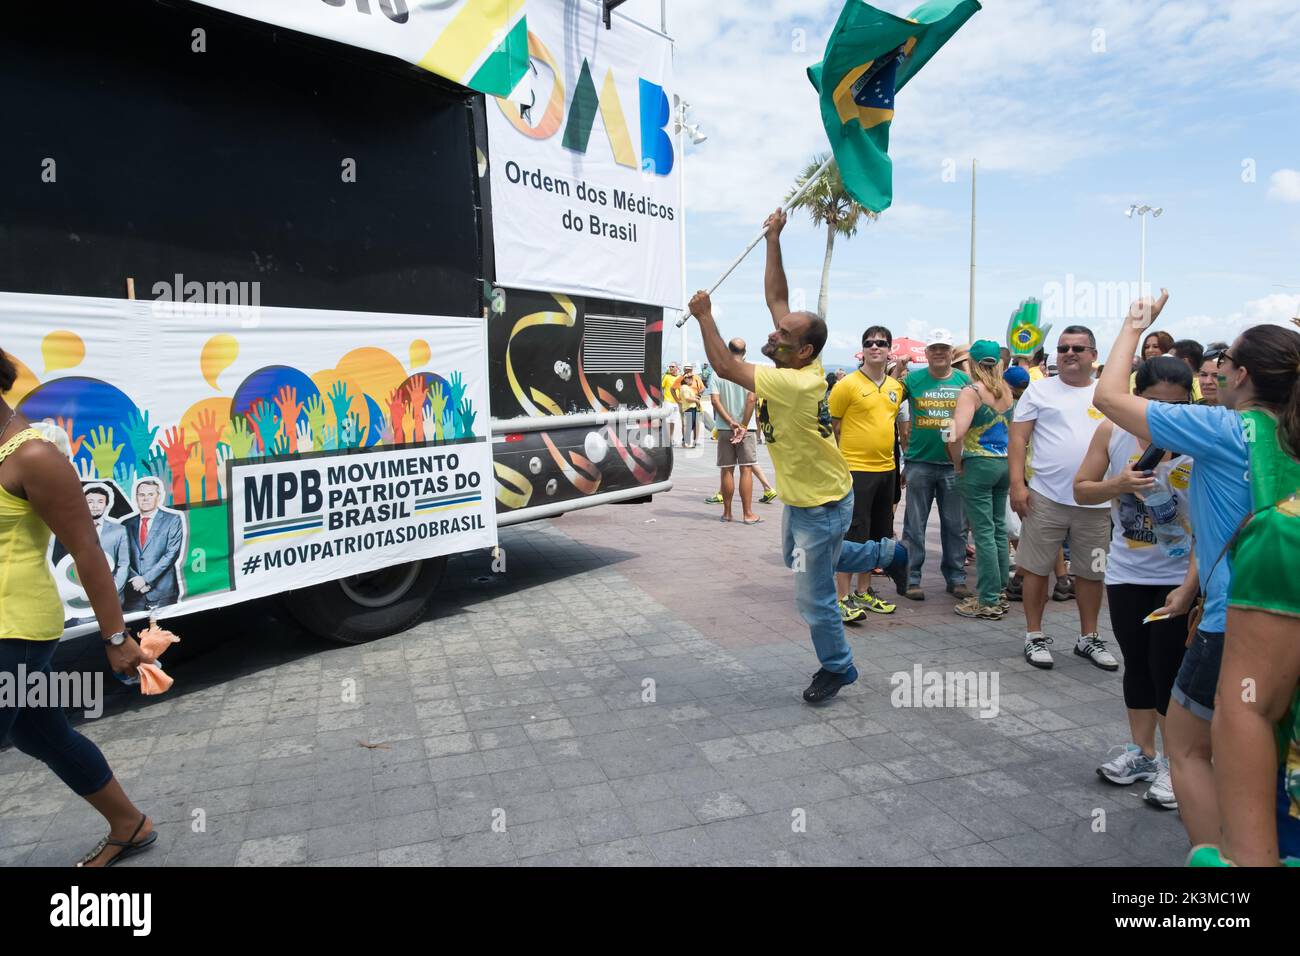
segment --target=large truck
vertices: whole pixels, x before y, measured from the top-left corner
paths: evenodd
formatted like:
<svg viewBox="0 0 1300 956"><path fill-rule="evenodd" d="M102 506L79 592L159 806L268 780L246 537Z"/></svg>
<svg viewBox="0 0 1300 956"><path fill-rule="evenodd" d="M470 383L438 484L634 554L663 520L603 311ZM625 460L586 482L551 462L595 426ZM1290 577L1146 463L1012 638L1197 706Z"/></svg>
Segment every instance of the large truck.
<svg viewBox="0 0 1300 956"><path fill-rule="evenodd" d="M178 0L71 0L6 9L0 47L0 347L19 362L20 378L5 399L61 440L81 473L91 511L127 531L106 551L131 619L175 615L275 594L305 628L338 641L360 642L406 629L422 617L450 553L497 546L497 529L592 506L643 501L671 487L672 456L659 382L666 305L680 298L679 208L673 143L665 78L619 58L621 50L671 49L665 36L615 14L610 29L594 0L527 0L529 78L511 98L486 95L352 36L350 24L419 27L424 10L458 6L383 0L269 0L259 4ZM95 628L72 566L55 541L49 557L64 598L69 637ZM284 14L339 18L317 34L284 27Z"/></svg>

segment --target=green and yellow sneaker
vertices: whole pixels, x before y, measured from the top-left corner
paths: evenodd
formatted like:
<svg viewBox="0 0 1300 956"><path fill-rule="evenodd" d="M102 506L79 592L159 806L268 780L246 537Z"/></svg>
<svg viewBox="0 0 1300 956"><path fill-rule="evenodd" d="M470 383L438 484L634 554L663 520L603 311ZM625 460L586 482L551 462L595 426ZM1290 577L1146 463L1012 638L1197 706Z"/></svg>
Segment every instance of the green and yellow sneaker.
<svg viewBox="0 0 1300 956"><path fill-rule="evenodd" d="M843 624L858 622L867 616L866 611L846 600L841 600L837 602Z"/></svg>
<svg viewBox="0 0 1300 956"><path fill-rule="evenodd" d="M777 489L773 488L764 492L760 499L761 503L770 503L777 498L778 494Z"/></svg>
<svg viewBox="0 0 1300 956"><path fill-rule="evenodd" d="M851 595L850 600L858 607L864 610L880 614L893 614L896 610L896 605L888 602L877 595L874 590L870 589L868 591Z"/></svg>
<svg viewBox="0 0 1300 956"><path fill-rule="evenodd" d="M715 493L714 495L708 498L704 499L704 503L719 504L723 503L723 496L719 493Z"/></svg>

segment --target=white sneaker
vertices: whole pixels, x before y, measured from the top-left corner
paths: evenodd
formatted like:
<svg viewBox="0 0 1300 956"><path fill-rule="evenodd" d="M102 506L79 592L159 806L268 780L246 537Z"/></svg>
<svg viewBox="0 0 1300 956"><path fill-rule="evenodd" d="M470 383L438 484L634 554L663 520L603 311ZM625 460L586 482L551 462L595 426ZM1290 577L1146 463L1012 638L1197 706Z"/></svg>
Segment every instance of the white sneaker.
<svg viewBox="0 0 1300 956"><path fill-rule="evenodd" d="M1140 780L1148 782L1159 779L1160 766L1157 760L1144 754L1140 747L1129 742L1122 753L1097 768L1097 774L1113 784L1125 786Z"/></svg>
<svg viewBox="0 0 1300 956"><path fill-rule="evenodd" d="M1154 781L1144 794L1144 800L1151 805L1164 810L1176 810L1179 806L1173 789L1170 769L1167 756L1162 756L1157 762L1158 771Z"/></svg>
<svg viewBox="0 0 1300 956"><path fill-rule="evenodd" d="M1095 632L1091 634L1079 637L1074 649L1074 654L1089 659L1098 667L1104 670L1113 671L1118 669L1119 663L1107 649L1104 642L1100 640L1099 635Z"/></svg>
<svg viewBox="0 0 1300 956"><path fill-rule="evenodd" d="M1053 642L1051 638L1046 636L1041 632L1031 632L1026 635L1024 655L1027 662L1034 666L1045 669L1053 668L1054 661L1047 646Z"/></svg>

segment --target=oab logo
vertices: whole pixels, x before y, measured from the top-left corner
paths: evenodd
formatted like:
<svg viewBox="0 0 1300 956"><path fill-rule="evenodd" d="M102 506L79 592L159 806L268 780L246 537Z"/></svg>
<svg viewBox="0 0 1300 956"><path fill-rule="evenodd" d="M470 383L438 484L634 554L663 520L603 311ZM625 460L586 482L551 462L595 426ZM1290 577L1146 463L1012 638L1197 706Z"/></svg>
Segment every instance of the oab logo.
<svg viewBox="0 0 1300 956"><path fill-rule="evenodd" d="M546 44L530 31L527 45L535 72L530 78L532 88L515 92L516 98L522 97L522 104L498 97L497 104L511 124L524 135L537 140L549 139L563 128L562 147L581 154L588 151L597 111L600 115L616 163L662 176L668 175L673 169L674 153L671 139L665 130L671 118L669 102L662 86L638 77L638 99L636 116L639 120L641 151L639 161L630 135L623 101L619 93L613 68L606 68L598 92L590 61L584 57L571 96L567 96L562 68ZM537 67L540 63L551 74L549 84Z"/></svg>

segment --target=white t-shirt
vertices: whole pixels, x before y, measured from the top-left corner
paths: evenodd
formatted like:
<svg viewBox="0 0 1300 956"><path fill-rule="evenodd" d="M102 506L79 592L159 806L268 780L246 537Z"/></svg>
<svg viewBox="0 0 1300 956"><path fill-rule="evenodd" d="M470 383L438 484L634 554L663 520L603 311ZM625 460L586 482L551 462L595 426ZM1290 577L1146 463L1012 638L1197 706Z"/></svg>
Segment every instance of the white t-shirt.
<svg viewBox="0 0 1300 956"><path fill-rule="evenodd" d="M1027 483L1030 489L1059 504L1082 508L1074 498L1073 483L1096 429L1105 418L1093 405L1095 381L1081 387L1068 386L1056 376L1032 381L1015 406L1014 422L1035 421L1032 437L1032 474ZM1103 503L1086 507L1107 508L1109 504Z"/></svg>
<svg viewBox="0 0 1300 956"><path fill-rule="evenodd" d="M1130 492L1112 500L1112 536L1105 574L1105 584L1176 585L1184 583L1191 556L1169 557L1157 542L1149 512L1141 500ZM1178 510L1178 520L1189 533L1189 488L1193 464L1189 456L1181 455L1157 465L1155 475L1173 494ZM1109 462L1105 477L1111 479L1141 457L1137 438L1115 426L1108 445Z"/></svg>

